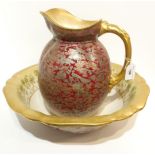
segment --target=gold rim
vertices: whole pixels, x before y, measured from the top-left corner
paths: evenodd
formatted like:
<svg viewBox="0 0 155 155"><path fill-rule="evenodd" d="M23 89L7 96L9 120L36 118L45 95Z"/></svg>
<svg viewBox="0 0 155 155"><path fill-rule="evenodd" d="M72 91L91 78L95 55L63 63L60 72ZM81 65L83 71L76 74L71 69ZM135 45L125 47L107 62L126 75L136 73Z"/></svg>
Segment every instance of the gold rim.
<svg viewBox="0 0 155 155"><path fill-rule="evenodd" d="M15 74L12 78L7 81L6 85L3 90L8 104L14 111L29 119L34 121L38 121L44 124L51 125L58 125L62 126L71 125L75 125L94 126L103 125L111 123L115 121L118 121L126 119L130 117L135 113L143 109L145 105L150 91L148 86L145 81L140 75L136 74L135 78L133 81L136 87L136 94L128 104L118 111L113 113L109 115L96 116L90 117L66 117L50 116L37 111L31 109L25 105L19 97L18 94L18 85L20 84L20 80L26 75L39 68L38 67L37 65L33 65ZM114 68L119 69L121 68L121 66L116 64L112 64Z"/></svg>
<svg viewBox="0 0 155 155"><path fill-rule="evenodd" d="M50 23L55 25L59 27L60 28L68 30L72 30L77 31L84 30L92 27L98 24L101 24L102 20L93 20L95 21L88 20L84 20L79 18L75 16L69 12L63 9L57 8L55 8L53 9L48 10L44 12L40 11L42 12L40 12L42 16L50 22ZM77 28L73 27L76 25L80 26ZM64 18L69 20L68 21L68 22L65 21ZM68 27L66 26L67 24L68 26ZM55 20L56 19L58 20Z"/></svg>

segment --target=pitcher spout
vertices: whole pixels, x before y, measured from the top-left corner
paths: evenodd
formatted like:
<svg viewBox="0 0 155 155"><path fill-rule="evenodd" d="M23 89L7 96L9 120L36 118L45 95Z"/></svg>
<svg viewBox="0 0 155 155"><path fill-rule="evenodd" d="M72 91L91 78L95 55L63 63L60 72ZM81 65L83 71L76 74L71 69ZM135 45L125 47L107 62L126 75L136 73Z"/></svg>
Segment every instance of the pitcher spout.
<svg viewBox="0 0 155 155"><path fill-rule="evenodd" d="M88 21L90 20L83 20L79 18L76 17L64 9L54 8L41 13L43 16L49 29L54 35L60 39L64 40L73 41L79 41L96 39L96 37L100 34L101 26L102 21L100 20Z"/></svg>

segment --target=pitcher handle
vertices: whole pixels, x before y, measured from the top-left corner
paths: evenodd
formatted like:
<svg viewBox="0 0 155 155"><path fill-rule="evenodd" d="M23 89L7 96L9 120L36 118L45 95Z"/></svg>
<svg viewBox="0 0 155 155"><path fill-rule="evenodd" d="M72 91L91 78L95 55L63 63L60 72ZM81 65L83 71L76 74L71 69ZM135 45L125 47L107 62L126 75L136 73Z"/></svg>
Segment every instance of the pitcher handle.
<svg viewBox="0 0 155 155"><path fill-rule="evenodd" d="M113 33L120 37L123 40L125 48L125 59L124 64L121 70L118 74L114 76L115 75L111 75L109 83L109 87L110 89L120 82L123 78L124 80L126 68L130 63L131 59L131 52L132 54L131 48L131 44L129 35L123 30L118 27L117 25L109 24L108 22L104 21L102 21L100 35L104 34L105 33Z"/></svg>

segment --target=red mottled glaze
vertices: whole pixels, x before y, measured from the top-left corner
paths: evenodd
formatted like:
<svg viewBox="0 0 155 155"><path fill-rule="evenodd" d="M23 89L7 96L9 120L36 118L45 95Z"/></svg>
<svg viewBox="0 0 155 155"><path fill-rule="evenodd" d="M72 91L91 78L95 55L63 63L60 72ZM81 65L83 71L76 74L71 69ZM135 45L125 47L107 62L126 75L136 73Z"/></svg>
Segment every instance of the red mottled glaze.
<svg viewBox="0 0 155 155"><path fill-rule="evenodd" d="M44 98L49 111L58 115L64 115L71 116L69 115L77 116L90 115L96 112L96 111L101 104L101 102L108 92L109 88L110 68L110 64L109 57L103 45L96 39L88 41L65 41L53 38L54 39L50 41L44 50L40 60L39 71L39 84L41 92Z"/></svg>

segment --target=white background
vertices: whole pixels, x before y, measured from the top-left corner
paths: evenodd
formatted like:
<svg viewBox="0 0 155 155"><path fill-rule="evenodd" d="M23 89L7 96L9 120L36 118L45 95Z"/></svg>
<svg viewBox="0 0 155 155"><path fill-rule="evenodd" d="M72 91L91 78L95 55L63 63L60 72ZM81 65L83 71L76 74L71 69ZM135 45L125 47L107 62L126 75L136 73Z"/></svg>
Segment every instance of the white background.
<svg viewBox="0 0 155 155"><path fill-rule="evenodd" d="M102 19L118 25L126 30L130 35L132 43L133 55L133 62L136 66L136 71L145 78L150 87L151 91L146 107L136 115L125 121L114 123L96 132L87 134L77 135L60 132L35 122L32 122L18 116L9 108L1 90L0 93L0 153L55 153L70 154L74 153L78 154L105 153L112 153L117 154L121 153L150 154L155 154L155 82L155 2L144 2L140 1L134 2L127 2L119 1L115 2L111 1L107 2L95 1L55 1L56 2L36 1L19 2L19 1L5 3L0 2L0 89L2 89L5 84L6 80L10 78L14 73L33 64L38 63L42 50L47 42L52 38L52 34L48 30L42 17L39 12L56 7L63 8L84 19ZM106 47L110 55L111 61L123 64L124 51L122 41L115 36L109 34L99 38Z"/></svg>

